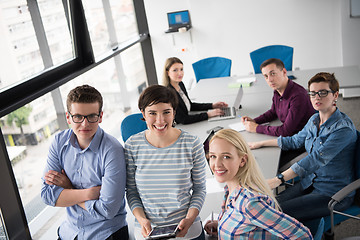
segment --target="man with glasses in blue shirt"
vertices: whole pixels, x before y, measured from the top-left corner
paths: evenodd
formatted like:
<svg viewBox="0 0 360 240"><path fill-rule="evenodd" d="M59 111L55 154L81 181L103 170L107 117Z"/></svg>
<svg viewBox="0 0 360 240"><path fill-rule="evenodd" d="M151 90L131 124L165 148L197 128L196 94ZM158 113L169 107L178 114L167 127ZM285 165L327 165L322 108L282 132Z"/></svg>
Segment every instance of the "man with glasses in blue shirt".
<svg viewBox="0 0 360 240"><path fill-rule="evenodd" d="M118 140L103 131L99 126L102 121L103 114L102 109L103 102L101 94L94 88L87 85L83 85L71 90L67 98L67 122L71 125L71 129L65 130L56 135L50 148L44 173L41 195L43 201L48 205L67 208L67 219L61 225L58 230L59 239L109 239L128 239L128 229L126 220L125 199L126 169L123 148Z"/></svg>

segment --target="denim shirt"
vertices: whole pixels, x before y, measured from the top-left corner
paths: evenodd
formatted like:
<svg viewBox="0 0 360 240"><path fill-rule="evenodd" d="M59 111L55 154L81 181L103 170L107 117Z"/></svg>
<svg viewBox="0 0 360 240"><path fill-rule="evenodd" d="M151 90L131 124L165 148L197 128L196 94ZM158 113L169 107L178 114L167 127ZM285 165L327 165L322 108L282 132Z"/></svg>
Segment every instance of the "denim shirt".
<svg viewBox="0 0 360 240"><path fill-rule="evenodd" d="M301 179L302 188L306 189L313 184L314 190L316 192L330 197L353 180L354 176L354 157L356 140L357 138L356 129L350 118L345 114L337 109L328 120L319 127L320 118L318 113L313 115L303 129L296 135L289 137L278 137L278 144L283 150L296 149L304 146L308 154L307 156L291 166L291 168Z"/></svg>

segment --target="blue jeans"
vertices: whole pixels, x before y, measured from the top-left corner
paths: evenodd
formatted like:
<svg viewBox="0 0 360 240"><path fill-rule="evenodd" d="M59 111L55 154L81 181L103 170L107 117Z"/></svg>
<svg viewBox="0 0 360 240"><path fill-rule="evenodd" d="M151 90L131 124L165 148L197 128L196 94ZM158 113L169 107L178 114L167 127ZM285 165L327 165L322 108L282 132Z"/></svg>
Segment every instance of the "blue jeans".
<svg viewBox="0 0 360 240"><path fill-rule="evenodd" d="M331 197L326 196L318 193L314 193L312 186L306 189L302 189L301 185L298 181L295 185L288 188L277 196L277 199L281 207L283 212L291 216L304 223L309 222L312 220L320 218L325 216L329 216L330 212L328 208L328 204L331 198ZM335 206L335 210L341 211L346 209L352 204L353 200L352 198L346 198ZM309 229L313 231L313 229Z"/></svg>

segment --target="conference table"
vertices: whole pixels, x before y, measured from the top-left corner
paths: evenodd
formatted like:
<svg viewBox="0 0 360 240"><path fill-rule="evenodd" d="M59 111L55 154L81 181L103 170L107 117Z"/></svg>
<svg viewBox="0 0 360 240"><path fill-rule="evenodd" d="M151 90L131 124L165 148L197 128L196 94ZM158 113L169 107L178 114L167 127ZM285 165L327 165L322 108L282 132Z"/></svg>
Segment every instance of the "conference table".
<svg viewBox="0 0 360 240"><path fill-rule="evenodd" d="M190 97L195 100L200 99L206 99L210 102L212 96L224 96L227 94L236 95L237 89L227 87L232 83L236 83L242 79L247 80L252 78L257 79L250 88L244 88L246 94L253 93L259 94L272 92L272 91L267 84L262 74L254 74L256 75L240 76L234 76L222 78L215 78L213 79L214 83L207 83L202 81L207 81L212 79L206 79L200 80L197 84L195 88L190 91ZM286 75L291 75L297 77L293 81L299 84L307 90L307 86L309 79L319 72L325 72L334 73L336 78L339 82L340 87L340 91L343 90L360 89L360 70L358 66L345 66L343 67L336 67L316 69L311 69L288 71ZM223 84L215 84L216 79L221 79ZM211 96L206 96L204 92L205 91L212 94Z"/></svg>
<svg viewBox="0 0 360 240"><path fill-rule="evenodd" d="M187 125L177 124L176 127L199 137L201 141L205 141L208 136L208 130L217 126L225 128L229 128L229 124L232 124L241 122L240 117L246 115L250 117L255 117L271 108L273 91L267 84L263 77L251 85L253 86L243 88L243 97L241 102L242 108L237 110L237 114L236 118L232 119L216 121L204 121ZM238 81L245 78L233 77L226 77L222 78L217 78L200 80L197 84L195 88L188 92L192 101L197 102L211 102L224 101L232 106L240 87L229 87L229 85L237 85ZM207 193L205 202L199 215L205 224L207 218L208 219L212 212L219 213L223 196L223 185L218 183L212 175L208 166L207 169L207 183L206 181ZM266 178L270 178L275 176L277 172L280 150L277 146L258 149L252 151ZM262 134L252 133L242 131L241 133L247 142L258 141L268 139L274 139L275 137ZM278 121L272 124L281 123Z"/></svg>
<svg viewBox="0 0 360 240"><path fill-rule="evenodd" d="M211 102L224 101L232 105L239 89L240 84L244 82L253 81L250 86L242 88L244 93L241 104L242 108L237 111L237 117L234 119L209 122L205 121L186 125L178 124L177 127L197 136L203 141L208 137L207 130L211 129L217 126L227 128L232 124L240 122L240 117L245 115L253 118L258 116L271 108L273 91L267 84L262 74L257 74L248 76L236 76L205 79L200 80L193 89L189 91L190 99L195 102ZM301 85L307 90L307 84L310 78L319 72L327 72L334 73L340 84L340 91L356 89L360 89L360 70L358 66L346 66L344 67L338 67L315 69L288 71L288 75L292 75L297 78L293 81ZM277 162L279 158L280 149L276 147L269 147L260 149L253 150L254 155L263 171L266 178L273 177L277 170ZM241 133L247 142L260 141L274 138L275 137L243 131ZM280 125L280 121L273 121L270 125Z"/></svg>
<svg viewBox="0 0 360 240"><path fill-rule="evenodd" d="M208 135L207 131L217 126L228 128L230 124L239 123L241 122L240 118L245 115L253 118L258 116L271 108L273 91L267 84L264 78L263 77L258 79L249 87L243 87L243 96L241 102L241 109L238 109L236 118L216 121L203 121L186 125L178 124L177 127L199 137L201 141L205 141ZM239 87L228 87L232 85L235 85L245 78L239 77L222 77L220 78L204 79L199 81L194 89L189 92L189 96L193 102L212 102L223 101L227 103L231 106L232 105L239 90ZM252 151L259 164L263 170L264 175L268 178L273 177L277 170L277 163L279 158L280 150L278 147L268 147L266 148L257 149ZM247 142L259 141L269 139L274 139L275 137L262 134L253 133L242 131L241 133ZM277 120L274 124L276 123L281 124Z"/></svg>
<svg viewBox="0 0 360 240"><path fill-rule="evenodd" d="M189 91L190 99L194 102L211 102L224 101L232 106L241 83L246 82L253 81L250 86L243 87L243 97L241 102L242 108L237 110L237 117L233 119L214 121L204 121L187 125L179 124L176 127L199 137L202 142L208 137L207 131L217 126L229 129L229 125L241 122L240 117L245 115L254 118L271 108L273 91L267 84L262 74L256 74L248 76L236 76L205 79L199 81L194 88ZM348 89L360 89L360 71L358 66L348 66L346 67L339 67L329 68L288 71L288 75L292 75L297 78L293 81L301 85L306 89L308 80L318 72L327 72L334 73L340 84L340 91ZM223 196L223 185L216 182L207 167L207 196L202 210L200 214L204 224L214 210L217 214L220 210L220 206ZM276 176L280 154L280 148L276 147L268 147L257 149L252 151L265 177L270 178ZM241 131L242 135L247 142L259 141L276 138L276 137L260 134ZM282 123L278 120L270 123L272 125L279 125Z"/></svg>

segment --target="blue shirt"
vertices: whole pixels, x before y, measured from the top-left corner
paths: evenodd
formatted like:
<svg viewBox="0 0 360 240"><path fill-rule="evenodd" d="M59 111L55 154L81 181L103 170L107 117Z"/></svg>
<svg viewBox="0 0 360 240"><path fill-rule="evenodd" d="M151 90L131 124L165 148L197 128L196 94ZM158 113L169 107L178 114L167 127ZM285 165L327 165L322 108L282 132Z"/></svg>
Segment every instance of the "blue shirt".
<svg viewBox="0 0 360 240"><path fill-rule="evenodd" d="M71 129L63 131L56 135L54 140L50 148L44 173L51 169L60 172L64 169L74 188L77 189L84 189L101 185L100 196L98 200L85 201L86 210L77 205L66 208L67 214L67 220L59 227L59 234L62 239L69 239L73 240L77 235L79 239L98 239L104 240L121 228L127 225L126 220L125 200L124 198L126 179L126 170L123 147L115 138L106 133L99 127L89 146L85 150L80 148L75 135ZM53 185L47 185L43 179L41 194L43 201L50 206L55 206L57 199L64 188Z"/></svg>
<svg viewBox="0 0 360 240"><path fill-rule="evenodd" d="M314 191L327 196L331 196L351 182L353 181L354 173L354 160L355 146L357 137L356 133L356 129L352 121L346 114L342 113L337 109L328 120L319 127L320 120L319 113L313 115L303 129L297 134L291 137L278 137L278 145L284 150L300 148L304 145L308 155L297 163L293 164L291 168L294 172L300 176L303 189L308 187L313 183Z"/></svg>

